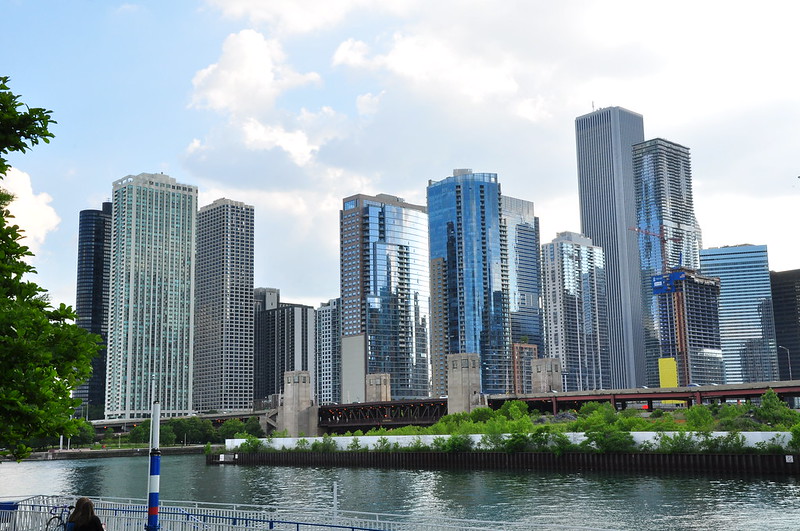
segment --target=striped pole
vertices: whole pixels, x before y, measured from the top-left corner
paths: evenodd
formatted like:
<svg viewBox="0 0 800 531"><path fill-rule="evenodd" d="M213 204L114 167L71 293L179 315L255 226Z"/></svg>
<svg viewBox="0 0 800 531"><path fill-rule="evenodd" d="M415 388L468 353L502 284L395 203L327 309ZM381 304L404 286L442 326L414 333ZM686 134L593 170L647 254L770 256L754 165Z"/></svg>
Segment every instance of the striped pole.
<svg viewBox="0 0 800 531"><path fill-rule="evenodd" d="M159 448L160 426L160 403L154 400L152 409L151 422L149 464L148 497L148 516L147 523L145 527L146 531L155 531L159 530L160 526L158 522L159 498L160 476L160 461L161 453Z"/></svg>

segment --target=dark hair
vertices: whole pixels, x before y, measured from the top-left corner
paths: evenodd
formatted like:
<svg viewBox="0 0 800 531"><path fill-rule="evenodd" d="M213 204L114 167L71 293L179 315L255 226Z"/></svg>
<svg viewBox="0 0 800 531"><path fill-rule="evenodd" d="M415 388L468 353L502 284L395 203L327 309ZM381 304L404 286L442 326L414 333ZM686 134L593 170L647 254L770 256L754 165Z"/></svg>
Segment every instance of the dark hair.
<svg viewBox="0 0 800 531"><path fill-rule="evenodd" d="M94 507L92 502L89 498L81 497L76 501L74 509L68 519L68 522L74 522L77 526L85 525L92 521L95 516Z"/></svg>

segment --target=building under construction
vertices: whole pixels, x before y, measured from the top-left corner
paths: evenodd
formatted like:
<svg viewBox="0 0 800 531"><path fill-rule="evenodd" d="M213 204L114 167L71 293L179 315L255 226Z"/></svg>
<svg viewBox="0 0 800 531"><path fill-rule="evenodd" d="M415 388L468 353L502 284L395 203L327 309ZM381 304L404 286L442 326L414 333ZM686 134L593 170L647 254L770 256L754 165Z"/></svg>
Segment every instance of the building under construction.
<svg viewBox="0 0 800 531"><path fill-rule="evenodd" d="M677 367L677 382L669 382L662 379L661 386L665 386L698 384L703 385L724 383L724 370L719 329L719 306L720 282L718 278L705 277L693 270L685 268L672 268L670 272L652 277L653 294L658 298L661 357L674 359Z"/></svg>

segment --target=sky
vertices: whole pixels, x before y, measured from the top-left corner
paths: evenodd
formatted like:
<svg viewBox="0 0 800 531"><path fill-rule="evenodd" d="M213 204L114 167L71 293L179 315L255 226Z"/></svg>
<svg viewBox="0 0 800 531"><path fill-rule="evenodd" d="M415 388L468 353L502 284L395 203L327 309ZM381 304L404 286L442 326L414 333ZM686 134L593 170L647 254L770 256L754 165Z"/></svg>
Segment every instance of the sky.
<svg viewBox="0 0 800 531"><path fill-rule="evenodd" d="M183 183L199 186L201 207L222 196L255 205L255 286L280 288L282 301L316 305L339 295L338 214L346 195L388 193L424 205L427 181L447 178L455 167L498 174L503 194L535 202L543 244L563 231L580 231L574 128L574 118L603 107L620 106L644 116L645 138L664 138L691 148L695 208L705 248L748 243L767 244L771 270L800 269L798 237L800 198L800 71L796 23L800 18L800 4L793 2L679 1L399 0L180 0L123 3L110 1L0 0L0 76L10 76L10 87L28 105L53 110L55 139L9 159L13 167L0 184L18 197L11 207L35 255L36 281L50 292L52 302L75 304L78 212L97 208L111 196L112 182L128 175L163 172Z"/></svg>

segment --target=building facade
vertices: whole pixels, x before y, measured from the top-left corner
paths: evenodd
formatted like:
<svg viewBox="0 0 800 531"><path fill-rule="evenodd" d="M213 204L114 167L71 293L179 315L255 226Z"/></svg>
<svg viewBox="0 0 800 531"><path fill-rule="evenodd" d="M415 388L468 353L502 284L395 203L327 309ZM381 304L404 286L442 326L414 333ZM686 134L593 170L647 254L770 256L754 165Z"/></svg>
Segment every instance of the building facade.
<svg viewBox="0 0 800 531"><path fill-rule="evenodd" d="M770 282L767 247L763 245L749 245L744 245L705 249L701 250L701 267L703 275L720 278L720 336L725 366L725 383L767 382L777 380L777 348Z"/></svg>
<svg viewBox="0 0 800 531"><path fill-rule="evenodd" d="M341 402L341 318L340 299L336 298L322 304L316 310L316 391L317 401L321 405Z"/></svg>
<svg viewBox="0 0 800 531"><path fill-rule="evenodd" d="M512 344L523 343L536 345L538 353L544 353L543 323L541 303L541 258L539 220L534 214L534 204L528 201L501 195L501 213L506 230L507 238L509 282L509 312Z"/></svg>
<svg viewBox="0 0 800 531"><path fill-rule="evenodd" d="M636 203L632 151L632 146L644 141L643 116L619 107L609 107L576 118L577 162L580 206L581 232L604 251L608 289L609 344L612 367L612 385L616 388L641 386L645 379L644 336L642 324L641 276L636 233L628 229L636 226Z"/></svg>
<svg viewBox="0 0 800 531"><path fill-rule="evenodd" d="M197 220L195 308L193 399L195 411L220 411L251 410L253 402L253 306L254 208L241 202L219 199L199 210Z"/></svg>
<svg viewBox="0 0 800 531"><path fill-rule="evenodd" d="M657 300L659 312L659 325L661 353L660 358L674 358L677 371L677 385L684 386L694 384L703 385L720 384L724 383L724 371L723 356L720 339L719 318L720 279L701 276L696 271L685 268L673 268L670 272L652 276L651 290Z"/></svg>
<svg viewBox="0 0 800 531"><path fill-rule="evenodd" d="M93 209L81 211L79 215L77 286L75 311L77 315L76 324L88 331L101 336L103 345L107 344L109 298L111 258L111 226L112 206L111 202L104 202L100 210ZM92 372L89 380L75 390L74 397L82 400L79 416L91 419L102 418L105 401L106 369L106 348L102 347L92 360Z"/></svg>
<svg viewBox="0 0 800 531"><path fill-rule="evenodd" d="M548 351L547 358L559 358L564 391L608 389L612 386L607 301L607 284L603 249L592 244L591 239L579 234L563 231L551 243L542 245L543 286L546 341Z"/></svg>
<svg viewBox="0 0 800 531"><path fill-rule="evenodd" d="M770 273L773 312L774 316L778 351L778 360L779 376L781 380L787 380L800 379L800 269Z"/></svg>
<svg viewBox="0 0 800 531"><path fill-rule="evenodd" d="M342 356L342 400L346 402L365 400L365 375L385 373L391 374L392 399L423 398L430 395L428 342L429 324L428 214L425 207L407 203L400 198L384 194L373 196L359 194L344 199L340 217L340 245Z"/></svg>
<svg viewBox="0 0 800 531"><path fill-rule="evenodd" d="M480 360L481 392L485 394L507 393L513 386L511 360L511 329L509 311L509 271L506 227L502 217L501 190L497 175L493 173L474 173L469 169L454 170L452 176L440 181L430 181L427 190L432 291L438 294L435 299L432 331L442 336L432 338L432 344L442 349L432 353L432 362L435 367L450 354L478 354Z"/></svg>
<svg viewBox="0 0 800 531"><path fill-rule="evenodd" d="M184 416L192 413L192 393L194 310L195 238L197 208L197 187L183 184L163 174L141 174L136 176L128 176L113 183L111 274L109 301L106 402L105 418L141 418L150 416L153 400L159 400L163 417Z"/></svg>
<svg viewBox="0 0 800 531"><path fill-rule="evenodd" d="M641 271L641 288L645 350L645 381L648 386L655 387L659 385L658 360L661 354L659 326L660 322L658 298L652 291L651 279L656 275L661 275L676 267L684 267L694 271L700 268L699 253L701 246L701 232L694 213L690 154L688 148L666 140L658 138L634 145L632 155L636 194L636 225Z"/></svg>
<svg viewBox="0 0 800 531"><path fill-rule="evenodd" d="M299 304L281 303L278 299L276 307L257 311L255 315L254 380L253 388L255 399L262 401L273 395L283 393L284 373L294 371L306 371L310 379L310 393L314 393L316 380L315 371L316 367L315 354L315 312L313 307ZM277 290L263 290L261 294L276 294ZM312 394L308 399L314 399Z"/></svg>

